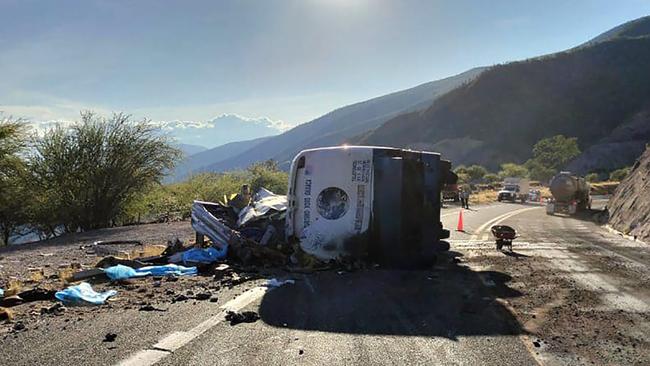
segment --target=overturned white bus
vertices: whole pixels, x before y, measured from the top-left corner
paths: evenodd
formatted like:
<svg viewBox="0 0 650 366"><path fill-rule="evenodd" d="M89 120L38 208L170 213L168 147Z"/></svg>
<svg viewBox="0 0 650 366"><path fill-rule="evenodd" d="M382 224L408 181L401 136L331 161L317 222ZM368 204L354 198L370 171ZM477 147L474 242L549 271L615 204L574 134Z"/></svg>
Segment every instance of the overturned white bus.
<svg viewBox="0 0 650 366"><path fill-rule="evenodd" d="M411 267L433 263L437 251L449 249L449 244L441 240L449 237L449 231L444 229L440 221L441 191L443 185L456 183L457 176L451 171L451 162L442 159L438 153L379 147L353 146L342 146L304 150L295 157L290 170L286 234L288 240L299 240L301 248L306 252L322 259L334 259L347 256L357 257L366 256L377 263L395 267Z"/></svg>

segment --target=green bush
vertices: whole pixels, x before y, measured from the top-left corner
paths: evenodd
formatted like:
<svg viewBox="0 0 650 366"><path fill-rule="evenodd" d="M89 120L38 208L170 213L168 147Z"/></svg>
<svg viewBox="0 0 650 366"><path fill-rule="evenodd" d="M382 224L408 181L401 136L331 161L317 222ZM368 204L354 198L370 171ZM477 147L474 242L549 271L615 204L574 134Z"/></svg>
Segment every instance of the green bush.
<svg viewBox="0 0 650 366"><path fill-rule="evenodd" d="M530 179L536 180L542 182L549 182L551 178L555 175L557 171L550 167L545 166L538 161L534 159L529 159L524 165L528 170L528 175Z"/></svg>
<svg viewBox="0 0 650 366"><path fill-rule="evenodd" d="M630 167L626 167L624 168L618 169L610 173L610 180L613 181L622 181L629 173L631 169Z"/></svg>
<svg viewBox="0 0 650 366"><path fill-rule="evenodd" d="M484 176L489 173L485 167L478 165L472 165L468 167L464 166L465 165L461 165L454 169L454 171L457 175L462 176L465 182L470 182L475 183L483 181Z"/></svg>
<svg viewBox="0 0 650 366"><path fill-rule="evenodd" d="M458 179L457 182L459 185L469 183L471 179L469 175L469 174L462 172L457 172Z"/></svg>
<svg viewBox="0 0 650 366"><path fill-rule="evenodd" d="M273 160L252 164L247 170L224 173L204 173L193 176L184 182L166 185L152 185L146 193L141 195L130 204L123 218L123 222L145 222L189 218L192 202L198 200L213 202L219 202L234 193L240 192L242 185L246 184L250 185L253 193L263 187L277 194L286 194L287 190L288 177L287 173L278 169L277 164Z"/></svg>
<svg viewBox="0 0 650 366"><path fill-rule="evenodd" d="M248 168L248 172L250 175L250 183L252 191L256 192L263 187L277 194L286 194L288 187L288 174L285 172L279 169L276 162L272 160L266 160L268 161L253 164Z"/></svg>
<svg viewBox="0 0 650 366"><path fill-rule="evenodd" d="M35 142L34 152L30 160L30 179L36 192L39 209L35 211L35 223L43 229L64 225L66 231L87 230L115 225L125 213L131 201L143 194L151 185L159 182L181 156L181 152L173 147L171 140L145 120L135 122L128 115L115 114L110 118L101 118L90 112L83 112L81 121L70 128L56 127Z"/></svg>
<svg viewBox="0 0 650 366"><path fill-rule="evenodd" d="M568 138L562 135L557 135L552 137L543 139L537 142L532 149L533 157L524 164L529 172L529 178L540 181L549 181L559 170L564 168L569 162L578 156L580 152L576 138Z"/></svg>
<svg viewBox="0 0 650 366"><path fill-rule="evenodd" d="M487 173L483 178L483 180L487 183L494 183L502 181L498 174L491 173Z"/></svg>
<svg viewBox="0 0 650 366"><path fill-rule="evenodd" d="M498 174L501 179L512 177L519 177L523 178L528 176L528 171L525 166L513 163L506 163L501 165L501 170Z"/></svg>
<svg viewBox="0 0 650 366"><path fill-rule="evenodd" d="M596 173L590 173L586 175L585 178L586 181L592 183L599 182L599 175Z"/></svg>
<svg viewBox="0 0 650 366"><path fill-rule="evenodd" d="M572 160L580 154L580 150L577 142L577 138L568 138L562 135L557 135L552 137L543 139L536 143L533 148L533 159L543 167L554 170L556 172L560 169L562 169Z"/></svg>
<svg viewBox="0 0 650 366"><path fill-rule="evenodd" d="M21 121L8 117L0 119L0 245L8 245L9 237L16 233L18 227L27 223L29 219L32 194L29 189L25 163L22 154L27 144L27 126Z"/></svg>

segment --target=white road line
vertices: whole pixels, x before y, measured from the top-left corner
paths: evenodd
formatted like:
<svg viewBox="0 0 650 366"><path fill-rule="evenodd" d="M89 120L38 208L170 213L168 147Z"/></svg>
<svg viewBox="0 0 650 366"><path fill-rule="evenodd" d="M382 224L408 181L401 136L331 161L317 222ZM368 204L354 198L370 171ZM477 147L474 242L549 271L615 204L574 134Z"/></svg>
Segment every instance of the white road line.
<svg viewBox="0 0 650 366"><path fill-rule="evenodd" d="M478 236L489 226L496 225L509 218L524 212L530 211L530 210L542 208L542 205L537 207L531 207L520 209L506 213L489 220L479 227L474 233L471 238L473 240L478 240Z"/></svg>
<svg viewBox="0 0 650 366"><path fill-rule="evenodd" d="M170 334L161 340L152 347L153 349L162 351L173 352L191 341L195 337L192 333L188 332L184 332L174 332Z"/></svg>
<svg viewBox="0 0 650 366"><path fill-rule="evenodd" d="M128 359L120 363L120 365L131 365L135 366L142 365L152 365L158 362L164 358L169 355L169 352L157 350L149 349L147 350L143 350L135 354Z"/></svg>
<svg viewBox="0 0 650 366"><path fill-rule="evenodd" d="M209 318L195 327L188 331L181 331L173 332L163 338L149 349L145 349L137 352L119 363L120 366L147 366L155 364L210 329L223 321L227 311L238 311L261 297L270 289L266 287L255 287L245 292L220 307L225 310Z"/></svg>

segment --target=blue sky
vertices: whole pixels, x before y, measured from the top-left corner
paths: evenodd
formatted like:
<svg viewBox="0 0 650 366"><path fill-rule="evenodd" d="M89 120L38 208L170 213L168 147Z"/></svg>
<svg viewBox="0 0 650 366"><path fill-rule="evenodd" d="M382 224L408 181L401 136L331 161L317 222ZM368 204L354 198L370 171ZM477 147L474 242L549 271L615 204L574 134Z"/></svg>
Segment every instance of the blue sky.
<svg viewBox="0 0 650 366"><path fill-rule="evenodd" d="M650 14L650 0L610 1L423 1L393 0L207 1L58 1L0 0L0 111L34 120L76 119L80 109L93 109L103 113L122 111L155 120L205 121L227 112L250 117L265 117L291 125L305 122L338 107L462 72L470 68L526 58L573 47L623 22Z"/></svg>

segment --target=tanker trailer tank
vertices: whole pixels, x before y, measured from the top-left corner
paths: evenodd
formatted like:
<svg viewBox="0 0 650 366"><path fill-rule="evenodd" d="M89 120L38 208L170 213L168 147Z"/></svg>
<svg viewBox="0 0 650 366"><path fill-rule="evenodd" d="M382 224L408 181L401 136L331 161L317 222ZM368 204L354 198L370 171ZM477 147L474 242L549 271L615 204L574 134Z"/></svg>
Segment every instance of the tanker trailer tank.
<svg viewBox="0 0 650 366"><path fill-rule="evenodd" d="M550 183L550 188L553 198L547 205L547 214L551 215L558 212L565 213L572 215L579 211L591 208L590 186L583 177L573 175L569 172L563 171L553 177Z"/></svg>

